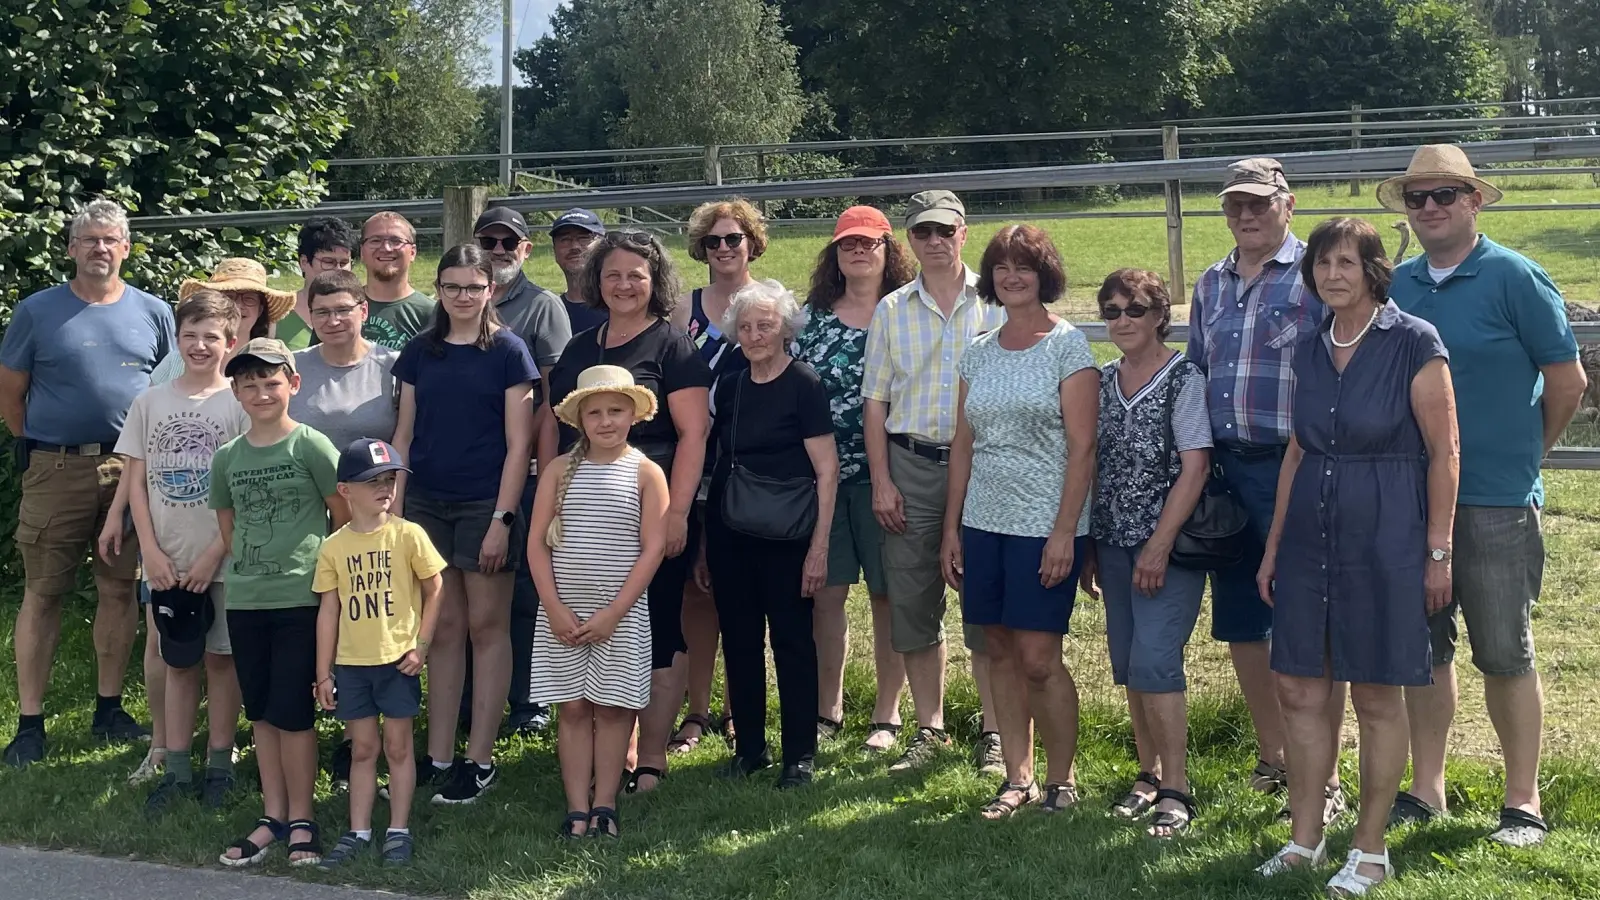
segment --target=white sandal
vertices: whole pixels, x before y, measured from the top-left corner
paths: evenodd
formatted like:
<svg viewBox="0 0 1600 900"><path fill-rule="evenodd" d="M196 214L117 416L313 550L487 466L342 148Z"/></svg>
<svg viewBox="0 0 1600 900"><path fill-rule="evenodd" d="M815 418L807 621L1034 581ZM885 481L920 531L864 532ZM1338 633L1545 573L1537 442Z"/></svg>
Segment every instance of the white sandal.
<svg viewBox="0 0 1600 900"><path fill-rule="evenodd" d="M1344 865L1330 880L1327 885L1329 895L1334 898L1365 896L1372 887L1394 877L1395 871L1390 861L1387 851L1381 854L1370 854L1357 849L1351 849ZM1384 871L1384 877L1376 880L1358 873L1358 865L1362 864L1381 865Z"/></svg>
<svg viewBox="0 0 1600 900"><path fill-rule="evenodd" d="M1308 865L1317 866L1327 862L1325 837L1313 851L1292 841L1272 857L1255 870L1260 876L1269 878L1304 867L1287 862L1292 857L1298 857L1308 861Z"/></svg>
<svg viewBox="0 0 1600 900"><path fill-rule="evenodd" d="M137 769L128 779L128 784L136 786L155 781L161 778L165 767L166 751L152 746Z"/></svg>

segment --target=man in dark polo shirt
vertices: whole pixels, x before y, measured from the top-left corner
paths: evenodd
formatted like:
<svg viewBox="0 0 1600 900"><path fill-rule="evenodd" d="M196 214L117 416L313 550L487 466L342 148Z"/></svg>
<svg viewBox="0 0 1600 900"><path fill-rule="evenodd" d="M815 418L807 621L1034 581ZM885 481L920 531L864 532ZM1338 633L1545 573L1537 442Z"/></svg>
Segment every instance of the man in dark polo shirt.
<svg viewBox="0 0 1600 900"><path fill-rule="evenodd" d="M598 215L588 209L574 208L563 213L554 220L549 230L555 262L562 271L566 282L566 291L560 296L574 335L602 324L608 320L608 311L589 304L583 294L581 274L588 249L606 232L606 227Z"/></svg>
<svg viewBox="0 0 1600 900"><path fill-rule="evenodd" d="M80 561L92 550L98 603L93 630L97 662L97 704L90 731L96 738L119 741L148 739L150 733L121 708L121 689L136 631L137 540L129 527L118 555L104 559L94 545L107 517L123 468L113 451L133 397L149 386L150 371L175 346L173 314L165 302L121 281L120 270L131 249L126 213L116 203L96 199L72 220L68 251L77 268L72 281L33 294L18 304L0 347L0 414L13 434L22 434L22 496L15 539L25 568L25 590L14 633L19 709L17 732L4 751L4 762L19 769L43 758L46 744L43 700L61 631L62 599L74 589Z"/></svg>

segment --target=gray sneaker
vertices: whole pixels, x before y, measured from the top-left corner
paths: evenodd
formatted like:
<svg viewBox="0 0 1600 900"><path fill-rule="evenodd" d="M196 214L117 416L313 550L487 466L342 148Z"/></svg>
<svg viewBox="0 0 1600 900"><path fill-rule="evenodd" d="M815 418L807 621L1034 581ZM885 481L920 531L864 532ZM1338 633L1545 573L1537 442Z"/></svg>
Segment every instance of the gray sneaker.
<svg viewBox="0 0 1600 900"><path fill-rule="evenodd" d="M917 731L905 753L888 768L890 772L896 773L909 771L923 767L932 761L942 752L950 747L951 742L946 732L922 726Z"/></svg>
<svg viewBox="0 0 1600 900"><path fill-rule="evenodd" d="M995 775L1004 776L1006 772L1005 762L1003 757L1001 737L997 732L983 732L979 737L975 750L975 764L979 773L983 775Z"/></svg>
<svg viewBox="0 0 1600 900"><path fill-rule="evenodd" d="M146 817L153 819L161 816L175 804L184 799L193 799L197 790L192 782L178 782L172 773L167 773L158 785L147 797L144 810Z"/></svg>

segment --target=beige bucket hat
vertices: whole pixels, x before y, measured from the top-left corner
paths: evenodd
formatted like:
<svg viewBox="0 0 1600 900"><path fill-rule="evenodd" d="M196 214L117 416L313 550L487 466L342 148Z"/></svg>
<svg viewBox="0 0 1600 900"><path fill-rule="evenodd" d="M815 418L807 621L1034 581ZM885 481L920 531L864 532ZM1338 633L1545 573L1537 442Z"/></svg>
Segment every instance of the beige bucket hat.
<svg viewBox="0 0 1600 900"><path fill-rule="evenodd" d="M621 367L612 365L596 365L583 370L578 377L576 389L564 398L554 411L558 418L570 426L581 429L581 408L583 401L592 395L602 393L618 393L628 396L633 401L635 410L634 423L651 419L656 415L658 407L656 395L647 388L637 385L630 371Z"/></svg>
<svg viewBox="0 0 1600 900"><path fill-rule="evenodd" d="M267 273L263 265L255 260L243 258L227 258L219 263L210 278L205 280L187 279L179 287L179 302L187 299L199 290L208 289L226 293L248 291L257 292L264 297L264 313L269 323L275 323L281 320L294 308L295 293L272 289L268 286Z"/></svg>
<svg viewBox="0 0 1600 900"><path fill-rule="evenodd" d="M1445 179L1462 181L1474 186L1483 198L1485 207L1504 198L1500 190L1477 176L1464 150L1455 144L1431 144L1419 147L1415 152L1405 173L1381 182L1376 189L1376 195L1382 206L1392 211L1404 213L1403 193L1410 182L1427 179Z"/></svg>

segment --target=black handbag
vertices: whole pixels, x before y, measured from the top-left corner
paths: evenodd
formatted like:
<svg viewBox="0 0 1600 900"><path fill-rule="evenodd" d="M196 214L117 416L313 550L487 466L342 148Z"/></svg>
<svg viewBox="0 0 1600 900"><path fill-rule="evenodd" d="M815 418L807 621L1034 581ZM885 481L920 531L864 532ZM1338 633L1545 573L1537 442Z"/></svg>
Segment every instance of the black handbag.
<svg viewBox="0 0 1600 900"><path fill-rule="evenodd" d="M1169 559L1172 564L1184 569L1210 571L1229 568L1241 562L1249 552L1252 540L1249 530L1249 519L1243 507L1228 488L1222 476L1220 465L1213 463L1208 479L1195 508L1176 536ZM1165 429L1162 460L1165 465L1173 452L1173 406L1180 373L1176 370L1169 375L1164 405Z"/></svg>
<svg viewBox="0 0 1600 900"><path fill-rule="evenodd" d="M751 537L777 541L793 541L811 538L817 522L817 489L815 477L775 478L754 473L738 464L736 451L738 419L744 381L752 376L746 372L735 376L740 379L737 386L728 440L730 471L723 489L720 507L723 524L733 531Z"/></svg>

